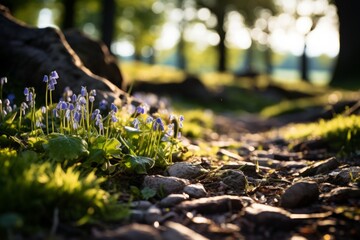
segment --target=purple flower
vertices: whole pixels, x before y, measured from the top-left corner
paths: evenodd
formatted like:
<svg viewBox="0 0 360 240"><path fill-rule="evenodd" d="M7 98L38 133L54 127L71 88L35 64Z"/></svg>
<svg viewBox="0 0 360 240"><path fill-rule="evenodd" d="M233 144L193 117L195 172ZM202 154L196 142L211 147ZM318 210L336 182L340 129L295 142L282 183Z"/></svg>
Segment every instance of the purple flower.
<svg viewBox="0 0 360 240"><path fill-rule="evenodd" d="M107 108L108 102L104 99L102 100L101 100L99 104L99 108L102 110L105 110Z"/></svg>
<svg viewBox="0 0 360 240"><path fill-rule="evenodd" d="M43 80L43 82L48 83L49 79L47 75L44 75Z"/></svg>
<svg viewBox="0 0 360 240"><path fill-rule="evenodd" d="M80 122L81 118L81 115L77 110L74 114L74 119L76 122Z"/></svg>
<svg viewBox="0 0 360 240"><path fill-rule="evenodd" d="M140 121L136 118L132 121L132 126L133 124L134 128L139 129Z"/></svg>
<svg viewBox="0 0 360 240"><path fill-rule="evenodd" d="M54 70L54 72L53 70L50 74L50 78L53 79L58 79L59 77L58 73Z"/></svg>
<svg viewBox="0 0 360 240"><path fill-rule="evenodd" d="M95 98L94 96L89 96L89 100L92 104L94 102Z"/></svg>
<svg viewBox="0 0 360 240"><path fill-rule="evenodd" d="M116 122L118 122L118 118L113 114L112 116L111 114L111 121L115 123Z"/></svg>
<svg viewBox="0 0 360 240"><path fill-rule="evenodd" d="M182 115L179 116L179 121L182 122L184 121L184 116Z"/></svg>
<svg viewBox="0 0 360 240"><path fill-rule="evenodd" d="M146 124L152 123L154 119L150 116L149 115L146 119Z"/></svg>
<svg viewBox="0 0 360 240"><path fill-rule="evenodd" d="M10 104L10 100L9 99L5 99L4 101L4 105L7 106L11 105Z"/></svg>
<svg viewBox="0 0 360 240"><path fill-rule="evenodd" d="M71 111L68 109L66 109L65 116L67 119L68 120L70 120L70 117L71 113L70 115Z"/></svg>
<svg viewBox="0 0 360 240"><path fill-rule="evenodd" d="M86 100L82 95L78 100L81 105L86 105Z"/></svg>
<svg viewBox="0 0 360 240"><path fill-rule="evenodd" d="M71 98L71 100L74 104L76 102L77 98L76 94L73 94Z"/></svg>
<svg viewBox="0 0 360 240"><path fill-rule="evenodd" d="M75 108L73 103L69 103L69 110L71 111L75 109L73 108Z"/></svg>
<svg viewBox="0 0 360 240"><path fill-rule="evenodd" d="M25 88L23 93L24 93L25 96L28 96L29 94L29 89L27 88Z"/></svg>
<svg viewBox="0 0 360 240"><path fill-rule="evenodd" d="M144 114L145 112L145 108L140 106L139 105L136 109L136 112L140 114Z"/></svg>
<svg viewBox="0 0 360 240"><path fill-rule="evenodd" d="M91 117L91 119L95 119L95 118L99 113L100 115L100 110L99 109L95 109L92 114Z"/></svg>
<svg viewBox="0 0 360 240"><path fill-rule="evenodd" d="M67 109L68 108L68 104L64 101L61 103L61 107L59 107L63 110Z"/></svg>
<svg viewBox="0 0 360 240"><path fill-rule="evenodd" d="M153 125L153 130L164 131L164 126L162 121L161 118L156 118Z"/></svg>
<svg viewBox="0 0 360 240"><path fill-rule="evenodd" d="M87 93L86 87L82 86L81 89L81 96L85 97Z"/></svg>
<svg viewBox="0 0 360 240"><path fill-rule="evenodd" d="M53 116L55 117L59 117L56 107L55 109L54 107L53 112Z"/></svg>
<svg viewBox="0 0 360 240"><path fill-rule="evenodd" d="M118 110L118 109L114 103L112 103L111 106L111 110L116 113Z"/></svg>

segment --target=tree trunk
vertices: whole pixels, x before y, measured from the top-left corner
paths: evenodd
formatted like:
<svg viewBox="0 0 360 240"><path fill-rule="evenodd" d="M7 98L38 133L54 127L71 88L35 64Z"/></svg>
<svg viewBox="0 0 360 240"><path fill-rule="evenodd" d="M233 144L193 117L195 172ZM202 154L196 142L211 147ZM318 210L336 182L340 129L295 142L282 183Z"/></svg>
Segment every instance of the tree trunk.
<svg viewBox="0 0 360 240"><path fill-rule="evenodd" d="M227 54L226 50L225 41L226 33L224 29L225 14L225 10L224 7L219 6L214 12L216 14L218 22L216 29L217 32L220 38L220 40L218 46L218 65L217 70L220 72L225 72L227 69Z"/></svg>
<svg viewBox="0 0 360 240"><path fill-rule="evenodd" d="M102 32L102 40L109 49L111 52L111 45L113 38L114 34L115 20L115 9L116 7L115 0L102 0L102 24L101 28Z"/></svg>
<svg viewBox="0 0 360 240"><path fill-rule="evenodd" d="M340 27L339 31L340 35L340 49L337 62L332 80L331 85L340 86L348 86L353 83L360 80L360 68L359 64L360 50L360 13L359 15L360 1L352 1L336 0L335 3L338 9L338 12Z"/></svg>
<svg viewBox="0 0 360 240"><path fill-rule="evenodd" d="M65 29L63 30L74 28L75 24L75 8L76 0L65 0L63 1L64 7L64 12L63 16L62 29Z"/></svg>
<svg viewBox="0 0 360 240"><path fill-rule="evenodd" d="M309 77L308 60L306 53L307 45L308 44L304 43L304 47L303 52L300 58L300 67L301 79L304 81L308 82L310 81Z"/></svg>

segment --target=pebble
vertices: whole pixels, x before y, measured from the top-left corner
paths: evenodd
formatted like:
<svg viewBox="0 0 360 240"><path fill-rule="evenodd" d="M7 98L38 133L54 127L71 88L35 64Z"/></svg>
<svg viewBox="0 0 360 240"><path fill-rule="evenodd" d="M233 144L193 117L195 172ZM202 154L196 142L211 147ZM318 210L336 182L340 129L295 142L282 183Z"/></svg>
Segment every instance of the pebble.
<svg viewBox="0 0 360 240"><path fill-rule="evenodd" d="M280 202L280 205L285 208L294 208L307 206L317 200L318 200L319 196L319 188L317 183L315 182L299 182L295 183L285 190L284 194L282 194Z"/></svg>
<svg viewBox="0 0 360 240"><path fill-rule="evenodd" d="M168 167L167 171L170 176L187 179L193 179L198 177L202 175L208 171L201 166L199 165L195 165L190 163L184 162L179 162L175 163L169 167Z"/></svg>
<svg viewBox="0 0 360 240"><path fill-rule="evenodd" d="M148 175L150 176L145 176L143 183L143 187L147 187L153 189L159 193L164 193L162 194L168 195L172 193L181 193L183 190L185 186L190 184L188 180L175 177L171 177L158 175Z"/></svg>
<svg viewBox="0 0 360 240"><path fill-rule="evenodd" d="M187 227L179 223L173 222L174 221L169 221L165 223L166 230L162 233L162 235L163 239L180 240L207 240L209 239L201 235Z"/></svg>
<svg viewBox="0 0 360 240"><path fill-rule="evenodd" d="M159 231L155 228L151 226L143 224L139 224L136 223L124 226L111 230L107 230L103 232L97 230L93 230L92 233L95 239L108 240L116 239L129 240L159 240L163 239L161 236Z"/></svg>
<svg viewBox="0 0 360 240"><path fill-rule="evenodd" d="M230 170L225 170L221 175L221 179L223 183L236 193L240 194L245 192L248 184L247 178L241 170L234 170L228 169Z"/></svg>
<svg viewBox="0 0 360 240"><path fill-rule="evenodd" d="M343 185L347 185L348 184L354 179L358 178L360 175L360 167L358 166L354 166L344 169L343 169L335 176L334 181L335 184Z"/></svg>
<svg viewBox="0 0 360 240"><path fill-rule="evenodd" d="M159 202L159 206L162 207L172 207L188 199L189 199L189 195L185 193L181 194L171 194L164 198Z"/></svg>
<svg viewBox="0 0 360 240"><path fill-rule="evenodd" d="M145 212L144 217L145 222L149 224L154 224L152 223L160 221L162 217L162 213L160 209L158 207L154 206L152 206Z"/></svg>
<svg viewBox="0 0 360 240"><path fill-rule="evenodd" d="M306 177L307 176L315 176L315 175L328 173L333 170L337 168L340 164L339 163L334 156L330 158L322 161L319 161L315 163L310 166L300 170L300 176Z"/></svg>
<svg viewBox="0 0 360 240"><path fill-rule="evenodd" d="M332 190L328 193L327 193L322 196L325 200L325 201L330 202L341 203L345 203L349 200L354 199L358 200L360 197L360 189L355 187L339 187Z"/></svg>
<svg viewBox="0 0 360 240"><path fill-rule="evenodd" d="M151 202L143 200L138 200L140 201L135 201L131 202L131 208L142 210L146 210L153 205Z"/></svg>
<svg viewBox="0 0 360 240"><path fill-rule="evenodd" d="M201 183L196 183L198 184L192 184L185 186L186 187L182 190L192 198L199 198L206 197L207 195L207 193L204 187Z"/></svg>
<svg viewBox="0 0 360 240"><path fill-rule="evenodd" d="M176 209L182 211L182 210L187 211L194 211L205 214L206 213L214 214L215 213L222 213L230 211L237 211L241 210L247 201L244 201L242 197L236 196L226 195L219 196L190 200L182 202L176 206Z"/></svg>

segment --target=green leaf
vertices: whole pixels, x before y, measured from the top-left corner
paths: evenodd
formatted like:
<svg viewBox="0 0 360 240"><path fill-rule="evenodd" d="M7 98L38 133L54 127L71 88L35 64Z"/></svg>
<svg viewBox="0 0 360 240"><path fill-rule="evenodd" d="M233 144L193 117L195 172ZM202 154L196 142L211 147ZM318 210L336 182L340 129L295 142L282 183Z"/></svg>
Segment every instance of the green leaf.
<svg viewBox="0 0 360 240"><path fill-rule="evenodd" d="M105 137L101 136L95 139L92 139L92 142L90 146L90 152L89 156L86 161L85 166L89 166L92 164L90 163L104 164L105 160L111 158L112 156L116 156L120 154L120 152L119 148L122 144L118 140L114 138L108 139Z"/></svg>
<svg viewBox="0 0 360 240"><path fill-rule="evenodd" d="M49 158L57 162L63 162L66 160L74 160L78 159L83 156L87 156L89 154L87 142L80 137L63 135L61 134L52 134L47 144L43 144L45 150L48 154Z"/></svg>
<svg viewBox="0 0 360 240"><path fill-rule="evenodd" d="M157 191L153 189L148 187L146 187L141 190L141 194L143 198L143 199L147 200L155 196L157 192L155 192Z"/></svg>
<svg viewBox="0 0 360 240"><path fill-rule="evenodd" d="M142 132L142 131L136 128L131 127L127 126L125 126L124 129L125 129L127 133L132 134L138 134Z"/></svg>
<svg viewBox="0 0 360 240"><path fill-rule="evenodd" d="M134 172L138 174L147 174L147 171L154 166L155 162L154 160L148 157L139 156L127 155L123 158L125 168L131 172Z"/></svg>

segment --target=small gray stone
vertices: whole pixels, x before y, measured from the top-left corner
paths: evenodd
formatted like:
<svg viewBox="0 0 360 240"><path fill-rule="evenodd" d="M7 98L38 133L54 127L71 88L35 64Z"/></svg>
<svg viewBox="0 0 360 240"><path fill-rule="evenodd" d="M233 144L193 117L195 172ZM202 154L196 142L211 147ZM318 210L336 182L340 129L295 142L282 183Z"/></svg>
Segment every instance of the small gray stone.
<svg viewBox="0 0 360 240"><path fill-rule="evenodd" d="M242 197L227 195L223 195L221 196L217 196L213 197L196 199L182 202L176 206L176 209L181 211L185 210L186 211L195 211L199 213L210 213L212 214L217 213L221 213L229 211L238 211L242 209L244 205L247 205L247 201L244 201Z"/></svg>
<svg viewBox="0 0 360 240"><path fill-rule="evenodd" d="M248 183L247 179L243 172L239 170L233 170L229 169L224 171L221 176L222 182L225 184L232 190L236 193L241 193L245 192L247 187Z"/></svg>
<svg viewBox="0 0 360 240"><path fill-rule="evenodd" d="M343 169L335 176L334 183L336 184L345 185L349 184L352 180L358 178L360 175L360 167L358 166L355 166L344 169Z"/></svg>
<svg viewBox="0 0 360 240"><path fill-rule="evenodd" d="M349 200L354 199L359 199L360 197L360 190L359 188L351 187L338 187L327 193L321 196L325 199L326 202L345 203Z"/></svg>
<svg viewBox="0 0 360 240"><path fill-rule="evenodd" d="M183 190L185 186L189 184L188 180L175 177L169 177L158 175L152 175L148 176L145 176L143 184L143 187L147 187L153 189L159 193L162 193L166 195L173 193L181 193Z"/></svg>
<svg viewBox="0 0 360 240"><path fill-rule="evenodd" d="M164 207L172 207L180 203L181 202L186 200L189 199L189 196L190 195L182 193L184 194L171 194L164 198L160 201L159 206Z"/></svg>
<svg viewBox="0 0 360 240"><path fill-rule="evenodd" d="M179 223L168 221L165 225L166 229L162 234L163 239L180 240L207 240L209 239L205 237L185 226Z"/></svg>
<svg viewBox="0 0 360 240"><path fill-rule="evenodd" d="M199 165L195 165L190 163L184 162L177 162L170 166L167 170L168 174L175 177L187 179L193 179L207 172L207 170L203 168Z"/></svg>
<svg viewBox="0 0 360 240"><path fill-rule="evenodd" d="M328 173L332 170L337 168L340 164L339 163L334 156L330 158L322 161L319 161L314 164L310 166L300 170L300 176L304 177L309 176L315 176L315 175Z"/></svg>
<svg viewBox="0 0 360 240"><path fill-rule="evenodd" d="M285 208L293 208L302 207L310 204L317 200L319 197L319 188L317 183L313 182L297 182L285 190L284 194L281 197L281 206Z"/></svg>
<svg viewBox="0 0 360 240"><path fill-rule="evenodd" d="M146 210L153 205L151 202L143 200L139 200L141 201L135 201L131 202L131 208L142 210Z"/></svg>
<svg viewBox="0 0 360 240"><path fill-rule="evenodd" d="M134 209L130 211L130 220L136 222L143 222L145 214L145 212L141 210L135 209Z"/></svg>
<svg viewBox="0 0 360 240"><path fill-rule="evenodd" d="M184 191L187 194L192 198L199 198L206 197L207 193L203 185L199 183L195 184L192 184L185 186Z"/></svg>
<svg viewBox="0 0 360 240"><path fill-rule="evenodd" d="M98 230L93 230L92 234L95 239L100 239L104 240L109 239L136 240L140 239L143 240L159 240L163 239L157 229L148 225L142 224L138 224L134 223L134 224L123 226L113 230L107 230L103 232L97 231Z"/></svg>
<svg viewBox="0 0 360 240"><path fill-rule="evenodd" d="M160 221L162 216L162 213L160 209L154 206L151 206L145 213L145 214L144 218L146 223L151 224L152 224L157 221Z"/></svg>

